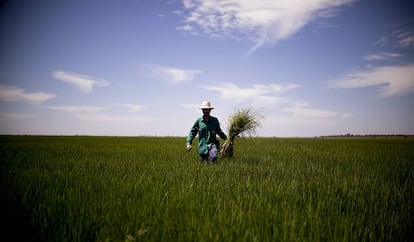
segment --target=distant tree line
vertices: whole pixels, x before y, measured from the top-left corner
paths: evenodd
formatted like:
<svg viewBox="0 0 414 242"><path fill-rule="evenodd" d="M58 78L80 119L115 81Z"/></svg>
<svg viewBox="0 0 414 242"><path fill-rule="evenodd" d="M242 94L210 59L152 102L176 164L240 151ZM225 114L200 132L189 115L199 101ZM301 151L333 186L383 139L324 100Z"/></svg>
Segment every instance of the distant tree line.
<svg viewBox="0 0 414 242"><path fill-rule="evenodd" d="M339 138L337 137L344 138L348 137L351 138L413 138L414 136L414 135L400 134L372 134L360 135L356 135L349 133L346 134L334 135L320 136L320 138Z"/></svg>

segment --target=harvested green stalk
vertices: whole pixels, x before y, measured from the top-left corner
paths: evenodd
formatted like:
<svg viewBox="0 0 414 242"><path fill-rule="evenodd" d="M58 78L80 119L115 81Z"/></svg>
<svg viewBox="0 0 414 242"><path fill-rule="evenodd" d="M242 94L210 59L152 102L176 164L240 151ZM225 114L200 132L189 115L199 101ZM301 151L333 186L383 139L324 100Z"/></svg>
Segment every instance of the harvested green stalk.
<svg viewBox="0 0 414 242"><path fill-rule="evenodd" d="M229 125L228 136L226 140L223 144L220 152L223 157L233 157L234 142L235 138L239 136L255 134L257 128L260 127L260 120L262 116L254 110L245 108L247 109L240 109L236 110L234 114L230 116Z"/></svg>

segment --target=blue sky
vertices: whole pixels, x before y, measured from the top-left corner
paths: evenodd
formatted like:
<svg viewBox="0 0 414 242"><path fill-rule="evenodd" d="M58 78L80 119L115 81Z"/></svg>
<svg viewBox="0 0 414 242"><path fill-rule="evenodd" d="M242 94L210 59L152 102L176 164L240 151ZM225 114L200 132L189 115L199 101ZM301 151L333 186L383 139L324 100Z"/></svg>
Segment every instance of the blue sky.
<svg viewBox="0 0 414 242"><path fill-rule="evenodd" d="M69 1L59 0L25 1L2 1L0 14L0 134L89 135L108 135L131 136L139 135L174 136L186 136L195 120L202 113L197 107L205 100L209 100L215 108L211 113L221 121L222 127L226 131L228 118L237 108L254 108L263 114L262 125L257 135L286 137L343 134L414 134L414 9L409 1L369 0L315 0L311 1L275 0L206 0L202 1L178 0Z"/></svg>

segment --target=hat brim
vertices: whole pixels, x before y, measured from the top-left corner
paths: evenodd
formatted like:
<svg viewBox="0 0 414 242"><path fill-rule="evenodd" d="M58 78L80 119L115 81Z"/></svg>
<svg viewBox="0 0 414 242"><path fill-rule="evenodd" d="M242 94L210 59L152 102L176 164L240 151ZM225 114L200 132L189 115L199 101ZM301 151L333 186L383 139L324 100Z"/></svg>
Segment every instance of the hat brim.
<svg viewBox="0 0 414 242"><path fill-rule="evenodd" d="M201 106L200 109L210 109L210 110L215 108L213 107Z"/></svg>

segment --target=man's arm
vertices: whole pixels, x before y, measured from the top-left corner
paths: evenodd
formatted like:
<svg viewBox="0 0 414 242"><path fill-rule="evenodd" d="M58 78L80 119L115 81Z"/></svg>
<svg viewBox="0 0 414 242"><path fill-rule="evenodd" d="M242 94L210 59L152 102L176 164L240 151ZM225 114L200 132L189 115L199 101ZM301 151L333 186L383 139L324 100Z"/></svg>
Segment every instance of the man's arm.
<svg viewBox="0 0 414 242"><path fill-rule="evenodd" d="M193 148L191 147L192 141L197 134L198 132L198 119L193 125L187 137L186 142L187 146L187 150L191 150Z"/></svg>
<svg viewBox="0 0 414 242"><path fill-rule="evenodd" d="M216 132L219 136L221 138L224 140L228 139L227 138L226 134L223 132L220 126L220 124L217 118L217 128Z"/></svg>

